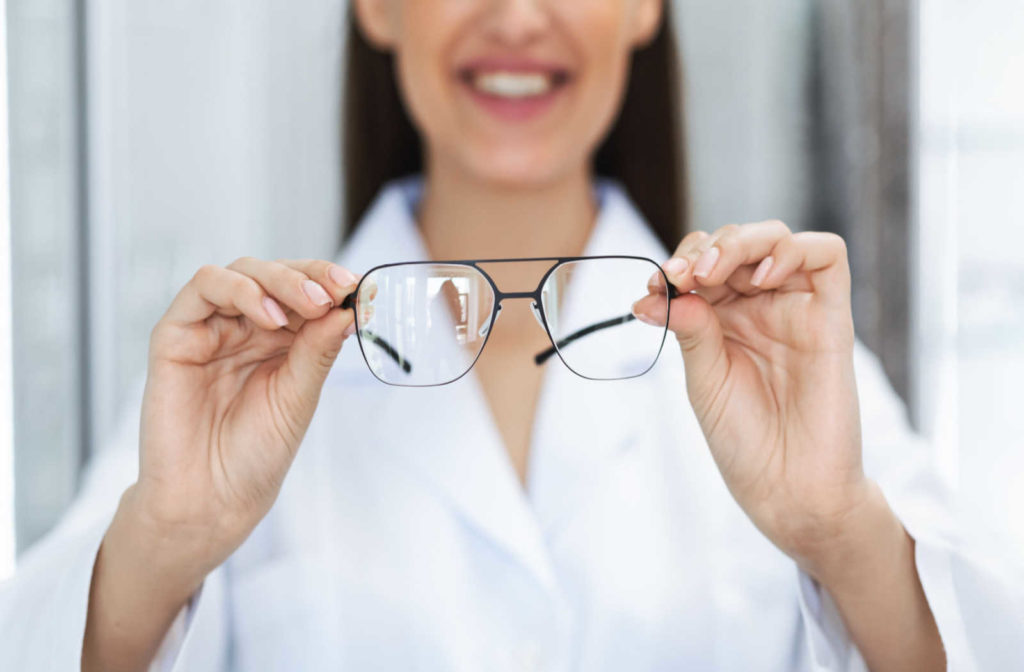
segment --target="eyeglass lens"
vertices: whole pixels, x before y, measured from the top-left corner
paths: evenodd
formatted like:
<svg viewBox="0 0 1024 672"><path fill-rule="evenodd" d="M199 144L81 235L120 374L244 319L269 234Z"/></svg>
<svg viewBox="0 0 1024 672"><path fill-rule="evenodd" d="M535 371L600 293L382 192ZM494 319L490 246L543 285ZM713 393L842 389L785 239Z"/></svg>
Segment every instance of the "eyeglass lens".
<svg viewBox="0 0 1024 672"><path fill-rule="evenodd" d="M447 263L411 263L374 268L361 282L355 304L358 336L363 355L372 373L384 383L406 386L428 386L450 383L467 373L480 354L494 320L496 303L500 301L487 277L476 266ZM611 257L574 260L561 263L548 274L540 290L542 317L558 355L574 373L590 379L613 379L631 377L645 373L656 361L665 336L665 325L651 325L633 318L630 307L639 299L668 302L663 275L655 263L645 259Z"/></svg>

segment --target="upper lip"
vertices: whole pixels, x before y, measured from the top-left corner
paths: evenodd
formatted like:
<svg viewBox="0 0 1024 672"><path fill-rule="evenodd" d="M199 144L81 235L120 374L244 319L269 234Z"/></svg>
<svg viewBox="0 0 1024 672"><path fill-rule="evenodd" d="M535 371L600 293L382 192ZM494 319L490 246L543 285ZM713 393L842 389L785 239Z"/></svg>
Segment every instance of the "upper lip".
<svg viewBox="0 0 1024 672"><path fill-rule="evenodd" d="M550 76L561 76L568 77L571 73L570 69L566 66L557 62L517 56L489 56L469 60L459 65L456 70L460 77L467 78L481 72L501 72L530 74L537 73L546 74Z"/></svg>

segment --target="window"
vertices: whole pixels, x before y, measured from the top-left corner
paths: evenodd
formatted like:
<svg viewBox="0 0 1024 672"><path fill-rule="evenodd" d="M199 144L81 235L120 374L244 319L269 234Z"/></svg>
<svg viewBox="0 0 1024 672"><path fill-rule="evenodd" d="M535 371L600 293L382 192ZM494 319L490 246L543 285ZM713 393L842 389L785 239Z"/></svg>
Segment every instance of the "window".
<svg viewBox="0 0 1024 672"><path fill-rule="evenodd" d="M1024 527L1020 527L1020 512L1024 510L1024 198L1024 52L1020 38L1024 33L1024 3L1000 0L935 0L920 3L918 54L919 62L915 327L912 348L915 360L917 409L922 431L932 440L944 475L957 486L969 525L989 526L1009 537L1015 551L1024 557Z"/></svg>
<svg viewBox="0 0 1024 672"><path fill-rule="evenodd" d="M12 395L13 387L11 347L10 226L8 163L7 64L6 14L6 0L0 0L0 582L13 572L15 544L14 535L14 485Z"/></svg>

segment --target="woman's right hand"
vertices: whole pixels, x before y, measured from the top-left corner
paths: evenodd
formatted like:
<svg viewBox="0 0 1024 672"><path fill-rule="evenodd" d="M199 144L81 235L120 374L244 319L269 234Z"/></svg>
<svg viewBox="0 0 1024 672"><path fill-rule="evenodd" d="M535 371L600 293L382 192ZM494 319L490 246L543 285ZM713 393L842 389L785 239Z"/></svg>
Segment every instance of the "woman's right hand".
<svg viewBox="0 0 1024 672"><path fill-rule="evenodd" d="M225 268L204 265L184 287L152 332L140 430L140 467L138 481L126 493L101 548L94 571L83 661L98 669L137 669L150 658L170 620L204 578L239 546L272 506L317 406L321 387L346 337L354 330L353 311L334 308L358 283L353 273L323 260L267 262L243 257ZM148 620L139 599L148 603L151 624Z"/></svg>

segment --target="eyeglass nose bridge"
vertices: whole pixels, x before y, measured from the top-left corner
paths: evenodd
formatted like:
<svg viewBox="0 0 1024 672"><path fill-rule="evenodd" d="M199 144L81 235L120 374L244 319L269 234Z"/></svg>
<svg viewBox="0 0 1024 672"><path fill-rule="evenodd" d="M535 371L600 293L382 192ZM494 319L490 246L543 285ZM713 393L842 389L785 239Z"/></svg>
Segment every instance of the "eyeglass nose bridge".
<svg viewBox="0 0 1024 672"><path fill-rule="evenodd" d="M494 319L495 323L500 315L502 303L505 299L531 299L530 309L539 326L547 333L547 327L539 304L540 298L540 294L539 289L531 292L497 292L495 300L496 304Z"/></svg>

